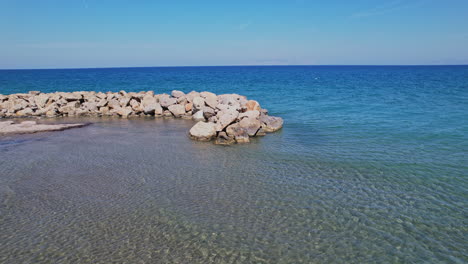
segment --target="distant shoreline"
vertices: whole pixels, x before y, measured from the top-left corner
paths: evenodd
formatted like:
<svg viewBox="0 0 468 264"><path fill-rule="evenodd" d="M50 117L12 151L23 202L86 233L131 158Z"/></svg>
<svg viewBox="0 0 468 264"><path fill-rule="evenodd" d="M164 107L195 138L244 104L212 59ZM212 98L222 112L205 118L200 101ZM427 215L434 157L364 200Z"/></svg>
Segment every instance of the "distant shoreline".
<svg viewBox="0 0 468 264"><path fill-rule="evenodd" d="M360 64L352 65L353 64L345 65L335 65L331 64L329 65L326 64L322 65L211 65L197 66L193 65L179 66L126 66L104 67L75 67L53 68L0 68L0 71L12 71L31 70L29 71L38 70L81 70L112 69L130 69L153 68L222 68L251 67L468 67L468 64L415 64L401 65L395 64L383 65L385 64L379 65L366 64L358 65Z"/></svg>

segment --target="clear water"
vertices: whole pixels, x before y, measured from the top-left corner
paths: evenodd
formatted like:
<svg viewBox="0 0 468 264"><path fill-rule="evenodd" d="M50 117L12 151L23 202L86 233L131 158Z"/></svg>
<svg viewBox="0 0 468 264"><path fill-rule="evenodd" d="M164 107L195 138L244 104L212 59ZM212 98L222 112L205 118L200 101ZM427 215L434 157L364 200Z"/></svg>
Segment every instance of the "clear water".
<svg viewBox="0 0 468 264"><path fill-rule="evenodd" d="M192 121L165 119L47 119L42 122L93 121L92 126L67 131L0 138L0 263L423 263L467 263L468 207L468 66L396 67L207 67L0 71L0 93L6 94L36 90L45 92L85 90L108 91L129 91L152 90L159 92L205 90L221 93L236 92L257 100L273 114L285 118L284 130L254 140L251 144L227 147L192 141L186 135Z"/></svg>

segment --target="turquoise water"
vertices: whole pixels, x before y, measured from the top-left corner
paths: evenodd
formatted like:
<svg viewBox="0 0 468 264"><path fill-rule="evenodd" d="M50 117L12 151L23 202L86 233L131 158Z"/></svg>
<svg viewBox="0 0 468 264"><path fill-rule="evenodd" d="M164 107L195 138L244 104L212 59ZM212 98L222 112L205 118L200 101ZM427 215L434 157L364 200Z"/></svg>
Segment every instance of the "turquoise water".
<svg viewBox="0 0 468 264"><path fill-rule="evenodd" d="M188 140L186 133L192 122L186 120L142 119L135 120L99 119L90 127L60 132L0 138L0 263L107 263L113 261L135 263L271 263L465 263L468 259L466 244L468 233L467 223L468 139L468 66L381 66L298 67L210 67L0 71L0 93L5 94L39 90L44 92L85 90L106 91L129 91L152 90L159 93L178 89L187 92L192 90L242 94L257 100L274 115L284 117L285 125L281 131L255 140L249 145L224 147ZM44 120L44 122L65 122L69 119Z"/></svg>

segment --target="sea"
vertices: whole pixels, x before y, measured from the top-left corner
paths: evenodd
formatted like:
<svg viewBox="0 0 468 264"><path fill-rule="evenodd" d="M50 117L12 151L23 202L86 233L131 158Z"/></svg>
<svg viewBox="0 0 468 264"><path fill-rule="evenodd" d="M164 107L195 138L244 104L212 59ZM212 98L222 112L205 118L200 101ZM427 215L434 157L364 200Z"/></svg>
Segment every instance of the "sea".
<svg viewBox="0 0 468 264"><path fill-rule="evenodd" d="M258 101L272 115L284 118L283 130L253 140L250 144L224 146L190 140L186 133L193 124L191 120L154 118L70 118L42 119L37 122L92 122L90 126L58 132L0 137L0 263L391 263L468 263L468 66L230 66L226 67L163 67L29 70L0 70L0 94L24 93L30 91L52 92L91 91L153 91L157 93L169 93L173 90L241 94Z"/></svg>

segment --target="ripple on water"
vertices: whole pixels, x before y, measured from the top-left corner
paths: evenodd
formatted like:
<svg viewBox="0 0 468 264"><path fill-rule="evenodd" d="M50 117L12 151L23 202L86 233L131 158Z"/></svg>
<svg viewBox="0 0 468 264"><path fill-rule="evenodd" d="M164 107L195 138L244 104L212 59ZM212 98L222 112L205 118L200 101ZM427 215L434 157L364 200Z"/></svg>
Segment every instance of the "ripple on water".
<svg viewBox="0 0 468 264"><path fill-rule="evenodd" d="M444 171L437 166L423 167L417 164L331 159L327 156L317 156L304 145L284 141L288 136L286 131L261 138L248 145L227 147L192 141L185 135L192 122L183 120L113 120L99 120L92 126L67 131L0 139L1 202L0 207L0 263L68 263L151 262L172 263L262 263L425 262L436 260L443 262L462 262L466 257L464 249L466 233L466 210L462 209L465 202L454 182L462 177L461 171L444 178Z"/></svg>

